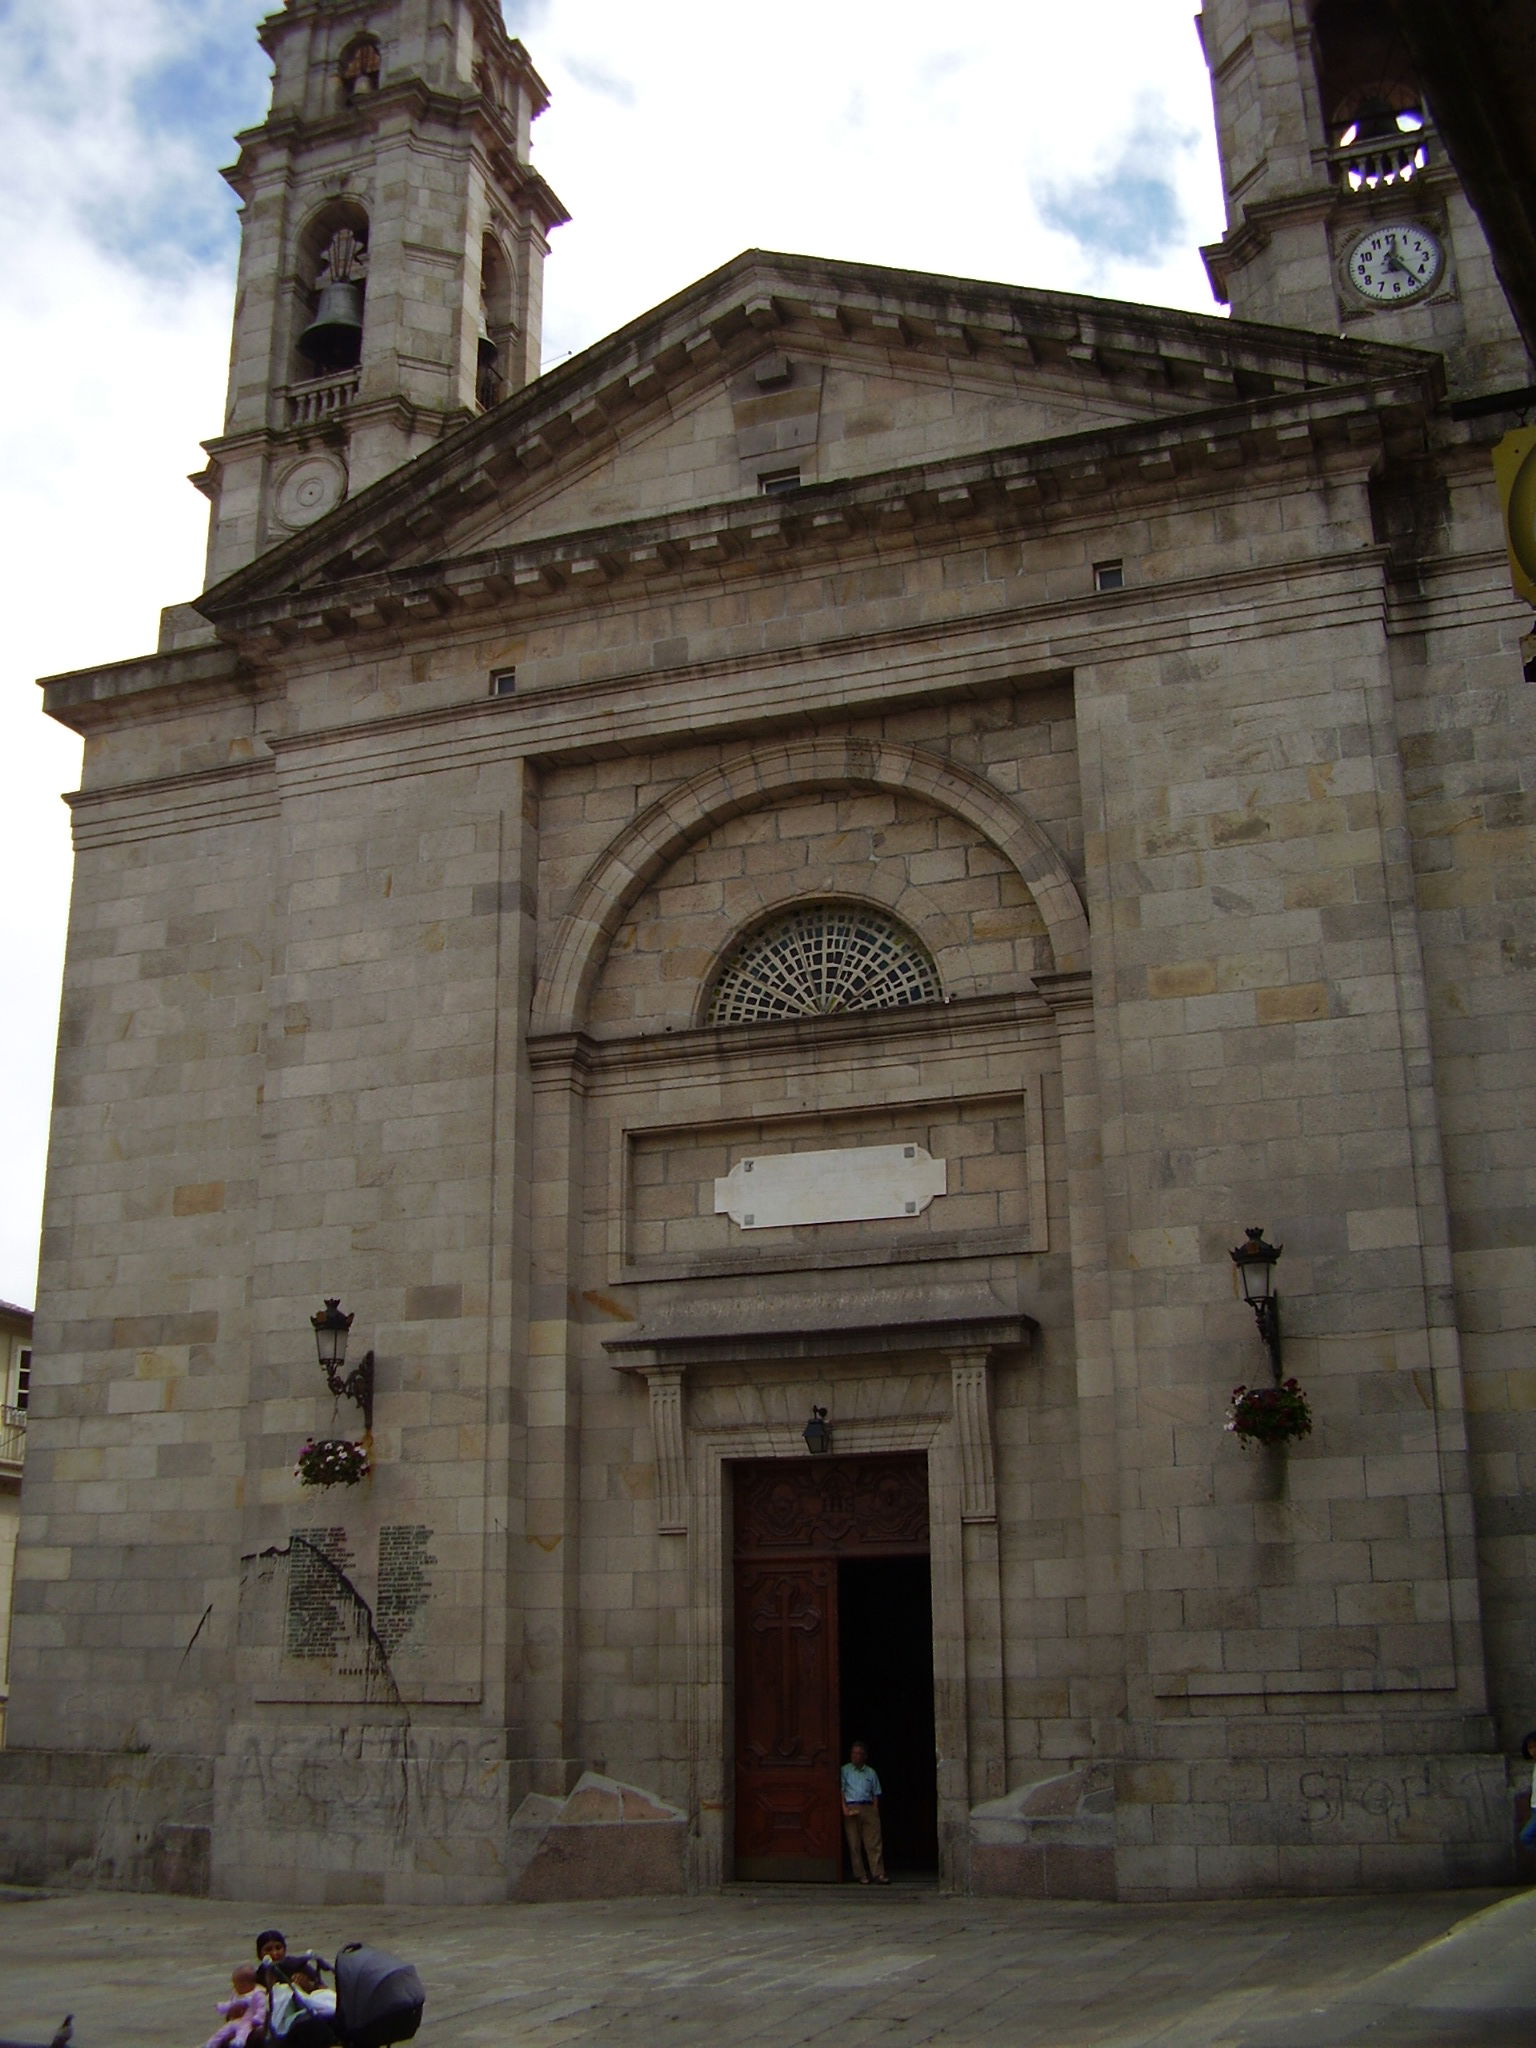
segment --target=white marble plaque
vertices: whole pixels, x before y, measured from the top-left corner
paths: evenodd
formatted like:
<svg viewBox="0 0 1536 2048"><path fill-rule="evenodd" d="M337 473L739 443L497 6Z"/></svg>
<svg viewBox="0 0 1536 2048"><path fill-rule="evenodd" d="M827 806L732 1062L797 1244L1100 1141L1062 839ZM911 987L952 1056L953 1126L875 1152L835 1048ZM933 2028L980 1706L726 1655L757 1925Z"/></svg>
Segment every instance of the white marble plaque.
<svg viewBox="0 0 1536 2048"><path fill-rule="evenodd" d="M947 1164L916 1144L893 1145L744 1157L715 1182L715 1213L728 1215L742 1230L916 1216L924 1212L935 1197L947 1193Z"/></svg>

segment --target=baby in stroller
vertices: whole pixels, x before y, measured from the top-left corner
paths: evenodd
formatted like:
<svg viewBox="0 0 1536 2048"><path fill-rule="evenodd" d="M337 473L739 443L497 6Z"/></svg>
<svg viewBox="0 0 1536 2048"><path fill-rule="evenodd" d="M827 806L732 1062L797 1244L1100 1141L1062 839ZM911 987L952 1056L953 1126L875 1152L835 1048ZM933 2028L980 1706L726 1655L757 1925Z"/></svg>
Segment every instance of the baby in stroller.
<svg viewBox="0 0 1536 2048"><path fill-rule="evenodd" d="M259 1974L271 1985L271 2012L268 2038L289 2048L384 2048L413 2039L420 2027L426 1995L415 1967L379 1950L351 1942L337 1952L334 1966L311 1954L289 1957L285 1936L270 1928L258 1937ZM334 1974L335 1991L323 1987L322 1969Z"/></svg>
<svg viewBox="0 0 1536 2048"><path fill-rule="evenodd" d="M324 1987L322 1972L328 1967L319 1956L309 1953L289 1956L285 1937L279 1930L267 1929L257 1936L258 1974L269 1989L270 2011L265 2039L285 2042L289 2048L335 2048L341 2037L337 2025L337 1993Z"/></svg>

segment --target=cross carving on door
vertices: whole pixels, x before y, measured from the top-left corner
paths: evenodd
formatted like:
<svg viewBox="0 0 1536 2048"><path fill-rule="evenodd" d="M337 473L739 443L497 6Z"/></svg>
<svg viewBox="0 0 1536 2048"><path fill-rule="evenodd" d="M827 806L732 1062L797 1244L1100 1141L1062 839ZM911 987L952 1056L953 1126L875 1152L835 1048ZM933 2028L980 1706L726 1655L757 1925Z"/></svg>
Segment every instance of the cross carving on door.
<svg viewBox="0 0 1536 2048"><path fill-rule="evenodd" d="M803 1658L798 1652L796 1639L814 1635L824 1627L821 1608L808 1593L803 1575L780 1576L760 1590L760 1601L749 1625L760 1638L775 1636L776 1640L763 1646L758 1667L771 1660L776 1669L777 1731L772 1747L780 1756L795 1757L803 1752L799 1707L805 1696L802 1681Z"/></svg>

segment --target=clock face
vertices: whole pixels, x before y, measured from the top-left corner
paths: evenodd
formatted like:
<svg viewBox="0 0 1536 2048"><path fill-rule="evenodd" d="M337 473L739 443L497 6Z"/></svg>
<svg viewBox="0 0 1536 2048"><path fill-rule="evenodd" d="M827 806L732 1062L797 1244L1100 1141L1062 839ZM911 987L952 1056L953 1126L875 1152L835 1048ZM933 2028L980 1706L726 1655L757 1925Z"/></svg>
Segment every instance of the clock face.
<svg viewBox="0 0 1536 2048"><path fill-rule="evenodd" d="M1407 302L1423 295L1438 282L1443 268L1443 252L1437 237L1427 229L1413 224L1386 224L1359 238L1350 248L1344 269L1353 289L1375 305L1390 305Z"/></svg>

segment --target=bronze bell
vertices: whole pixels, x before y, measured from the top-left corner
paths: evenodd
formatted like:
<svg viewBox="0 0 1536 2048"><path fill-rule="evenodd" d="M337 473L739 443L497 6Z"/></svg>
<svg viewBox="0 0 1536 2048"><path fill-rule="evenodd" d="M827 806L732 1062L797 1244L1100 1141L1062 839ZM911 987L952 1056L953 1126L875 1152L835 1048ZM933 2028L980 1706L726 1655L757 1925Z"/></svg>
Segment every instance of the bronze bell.
<svg viewBox="0 0 1536 2048"><path fill-rule="evenodd" d="M487 410L497 402L501 394L501 381L499 352L495 343L482 325L477 341L476 394L479 405Z"/></svg>
<svg viewBox="0 0 1536 2048"><path fill-rule="evenodd" d="M320 288L315 317L299 337L298 350L324 374L354 368L360 360L362 330L362 285L355 281L331 281Z"/></svg>

